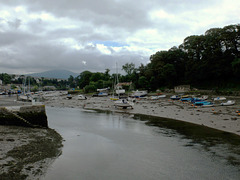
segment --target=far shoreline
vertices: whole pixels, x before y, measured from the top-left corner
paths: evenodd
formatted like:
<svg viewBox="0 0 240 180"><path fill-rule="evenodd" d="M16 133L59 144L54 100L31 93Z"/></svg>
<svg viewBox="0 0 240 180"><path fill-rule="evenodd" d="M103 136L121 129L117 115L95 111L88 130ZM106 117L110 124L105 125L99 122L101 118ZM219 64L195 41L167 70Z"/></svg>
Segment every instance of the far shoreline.
<svg viewBox="0 0 240 180"><path fill-rule="evenodd" d="M45 101L46 106L59 107L66 107L75 108L113 112L124 113L136 115L143 115L162 118L166 118L175 120L199 125L235 134L240 136L240 116L236 112L238 109L238 105L230 106L219 106L204 108L198 107L196 108L186 103L183 103L179 101L170 101L169 98L159 99L161 100L138 99L134 105L134 109L117 109L113 107L113 102L108 95L108 97L93 97L87 96L87 100L78 100L77 95L73 95L71 99L67 99L67 95L62 95L64 96L60 96L49 98ZM239 103L240 101L239 97L238 99Z"/></svg>

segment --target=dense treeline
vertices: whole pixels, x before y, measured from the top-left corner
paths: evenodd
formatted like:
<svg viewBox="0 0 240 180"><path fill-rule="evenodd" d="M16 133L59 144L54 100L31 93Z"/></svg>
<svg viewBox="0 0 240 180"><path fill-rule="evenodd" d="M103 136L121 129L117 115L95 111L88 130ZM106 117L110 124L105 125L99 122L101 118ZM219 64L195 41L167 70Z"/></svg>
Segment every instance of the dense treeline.
<svg viewBox="0 0 240 180"><path fill-rule="evenodd" d="M190 36L184 39L184 41L178 48L174 47L167 51L158 52L150 57L151 62L146 66L142 72L147 79L157 84L158 87L165 86L173 87L173 85L188 84L198 87L204 87L204 88L236 86L239 82L240 72L240 25L230 25L223 28L213 28L206 31L204 35L196 36ZM158 88L152 86L150 88Z"/></svg>
<svg viewBox="0 0 240 180"><path fill-rule="evenodd" d="M55 86L57 90L58 89L61 90L65 90L69 88L69 82L66 80L50 79L42 77L43 78L35 78L28 76L21 75L21 76L12 75L5 73L1 73L0 76L0 80L1 80L3 85L12 84L12 89L16 88L16 84L17 85L21 87L25 84L25 86L31 85L31 89L35 91L39 90L43 90L43 87L46 86ZM36 80L37 79L39 80Z"/></svg>
<svg viewBox="0 0 240 180"><path fill-rule="evenodd" d="M223 28L215 28L207 30L204 35L195 35L185 38L182 44L177 47L173 47L167 51L160 51L150 56L150 63L136 68L133 63L127 63L121 68L126 71L126 75L120 77L120 82L133 82L134 88L141 89L155 90L161 88L172 88L177 85L188 84L197 88L213 89L214 88L240 88L240 24L236 25L230 25ZM85 87L93 89L100 88L102 84L98 81L102 80L106 85L110 85L114 78L100 73L93 73L86 71L81 73L76 84L79 84L81 88ZM100 78L97 80L96 77Z"/></svg>

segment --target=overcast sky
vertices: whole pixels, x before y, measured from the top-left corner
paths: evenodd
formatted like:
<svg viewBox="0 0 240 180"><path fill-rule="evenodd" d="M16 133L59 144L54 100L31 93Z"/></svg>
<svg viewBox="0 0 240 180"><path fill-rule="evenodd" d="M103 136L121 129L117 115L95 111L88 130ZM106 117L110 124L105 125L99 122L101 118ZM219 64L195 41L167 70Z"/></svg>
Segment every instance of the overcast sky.
<svg viewBox="0 0 240 180"><path fill-rule="evenodd" d="M104 72L107 68L111 70L110 73L114 73L117 61L119 70L126 63L133 63L138 67L141 63L148 64L150 55L162 50L167 50L174 46L179 46L187 36L204 34L207 29L218 27L222 28L227 25L236 24L240 23L240 0L121 0L0 0L0 72L20 74L39 72L55 69L64 69L79 73L85 70L93 72Z"/></svg>

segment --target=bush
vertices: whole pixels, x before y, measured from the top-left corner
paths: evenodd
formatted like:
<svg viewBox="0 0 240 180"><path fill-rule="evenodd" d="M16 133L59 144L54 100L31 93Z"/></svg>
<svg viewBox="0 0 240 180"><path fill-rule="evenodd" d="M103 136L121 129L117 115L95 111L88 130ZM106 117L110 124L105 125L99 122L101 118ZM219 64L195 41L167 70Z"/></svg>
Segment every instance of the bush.
<svg viewBox="0 0 240 180"><path fill-rule="evenodd" d="M96 91L96 87L93 85L86 85L84 88L85 93L89 93L94 92Z"/></svg>

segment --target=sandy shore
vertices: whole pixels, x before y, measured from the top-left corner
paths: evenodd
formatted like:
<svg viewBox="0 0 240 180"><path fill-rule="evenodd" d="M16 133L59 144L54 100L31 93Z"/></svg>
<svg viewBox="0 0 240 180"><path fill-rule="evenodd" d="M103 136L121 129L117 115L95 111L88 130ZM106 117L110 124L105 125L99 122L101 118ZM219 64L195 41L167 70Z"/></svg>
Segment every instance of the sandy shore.
<svg viewBox="0 0 240 180"><path fill-rule="evenodd" d="M93 109L104 110L116 112L120 112L134 114L141 114L174 119L184 121L209 127L240 135L240 117L236 111L240 109L239 105L240 101L237 97L227 97L227 99L236 99L236 104L232 106L220 106L220 102L216 103L214 107L194 107L187 103L183 103L179 101L173 101L169 99L170 95L164 98L157 100L141 99L137 99L134 104L133 109L123 109L115 108L112 100L110 100L110 97L87 97L87 100L78 100L76 95L71 98L73 99L67 99L66 94L61 96L50 96L46 99L45 103L47 106L62 107L80 108Z"/></svg>

